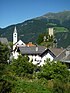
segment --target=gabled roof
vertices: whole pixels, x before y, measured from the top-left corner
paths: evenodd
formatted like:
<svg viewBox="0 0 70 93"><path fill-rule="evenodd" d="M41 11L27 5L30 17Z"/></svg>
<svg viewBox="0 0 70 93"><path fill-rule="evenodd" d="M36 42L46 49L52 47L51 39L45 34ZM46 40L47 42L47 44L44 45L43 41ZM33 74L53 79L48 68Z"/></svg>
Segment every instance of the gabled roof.
<svg viewBox="0 0 70 93"><path fill-rule="evenodd" d="M13 45L19 45L20 46L21 45L26 46L26 44L21 40L20 40Z"/></svg>
<svg viewBox="0 0 70 93"><path fill-rule="evenodd" d="M29 47L25 46L27 47L19 47L19 49L22 55L26 54L30 55L31 54L39 54L43 53L43 52L46 48L43 46L33 46Z"/></svg>
<svg viewBox="0 0 70 93"><path fill-rule="evenodd" d="M48 53L54 58L56 57L53 52L49 49L45 49L41 55L40 56L42 57Z"/></svg>
<svg viewBox="0 0 70 93"><path fill-rule="evenodd" d="M70 63L70 54L67 56L66 56L59 61L61 61L66 63Z"/></svg>
<svg viewBox="0 0 70 93"><path fill-rule="evenodd" d="M62 62L70 63L70 46L69 46L61 52L54 60L58 61L58 60Z"/></svg>
<svg viewBox="0 0 70 93"><path fill-rule="evenodd" d="M50 51L56 56L57 56L65 49L61 48L49 48Z"/></svg>
<svg viewBox="0 0 70 93"><path fill-rule="evenodd" d="M54 59L57 55L58 55L64 50L60 48L49 48L45 50L44 51L41 55L42 56L45 54L49 53Z"/></svg>

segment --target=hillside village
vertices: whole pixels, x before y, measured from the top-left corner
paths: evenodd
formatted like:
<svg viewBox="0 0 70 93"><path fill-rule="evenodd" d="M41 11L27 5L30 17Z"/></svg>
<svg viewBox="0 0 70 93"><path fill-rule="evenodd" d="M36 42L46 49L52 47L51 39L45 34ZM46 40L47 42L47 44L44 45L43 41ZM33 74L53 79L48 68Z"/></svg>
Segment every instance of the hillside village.
<svg viewBox="0 0 70 93"><path fill-rule="evenodd" d="M1 10L0 17L0 93L70 93L70 0L0 0L0 12Z"/></svg>
<svg viewBox="0 0 70 93"><path fill-rule="evenodd" d="M33 63L34 64L43 65L46 60L49 59L52 61L53 60L60 60L62 62L67 64L67 66L68 64L70 68L70 47L69 45L66 49L60 48L55 48L57 47L51 48L53 47L47 48L45 46L35 45L31 43L27 44L25 44L22 40L18 40L18 36L17 33L18 35L17 30L15 26L14 30L13 35L13 56L16 60L18 57L20 51L21 55L24 55L22 56L27 55L28 55L29 59L29 61L32 61ZM53 28L49 28L49 32L48 32L50 37L54 35L53 32ZM62 53L63 55L61 58Z"/></svg>
<svg viewBox="0 0 70 93"><path fill-rule="evenodd" d="M58 13L58 14L55 13L53 17L55 18L53 19L48 19L48 23L46 18L45 20L43 19L47 17L45 16L47 15L35 19L26 21L20 24L10 26L6 28L2 29L0 29L0 93L70 93L70 31L70 27L69 23L63 24L65 23L61 24L61 21L65 22L61 19L60 21L60 15L61 17L62 13ZM59 25L58 16L56 21L55 19L56 15L59 15L60 24ZM48 18L50 18L52 14L51 15L50 13ZM8 42L11 41L13 42ZM67 20L66 22L68 22ZM36 41L37 39L37 43ZM66 15L66 12L65 13Z"/></svg>
<svg viewBox="0 0 70 93"><path fill-rule="evenodd" d="M18 40L18 34L16 26L15 25L13 32L13 37L12 35L13 39L13 49L11 50L13 50L11 54L10 59L11 61L11 58L17 59L20 54L23 56L26 55L29 57L29 62L32 61L32 63L36 65L41 66L44 64L47 59L50 59L50 61L54 61L52 60L57 61L61 61L61 62L66 64L68 67L69 69L70 67L70 47L69 45L66 49L62 48L57 48L56 46L51 47L47 47L35 44L34 44L31 42L30 42L27 44L25 44L22 40ZM49 36L52 37L53 36L54 38L54 32L53 28L49 28L48 31ZM5 38L0 38L0 42L7 44L10 49L9 43L8 45L8 40ZM43 37L44 41L46 41L46 36ZM55 46L56 44L57 44L56 42Z"/></svg>
<svg viewBox="0 0 70 93"><path fill-rule="evenodd" d="M18 38L18 33L16 25L13 30L13 35L12 33L13 40L13 44L12 48L11 48L7 39L7 38L0 37L0 93L34 93L57 93L70 93L70 46L64 49L65 48L57 48L56 44L53 44L53 46L48 47L32 43L33 42L26 43L19 39ZM49 37L54 37L54 32L53 28L49 28L48 31ZM43 38L43 41L47 43L48 42L48 38L46 38L46 34Z"/></svg>

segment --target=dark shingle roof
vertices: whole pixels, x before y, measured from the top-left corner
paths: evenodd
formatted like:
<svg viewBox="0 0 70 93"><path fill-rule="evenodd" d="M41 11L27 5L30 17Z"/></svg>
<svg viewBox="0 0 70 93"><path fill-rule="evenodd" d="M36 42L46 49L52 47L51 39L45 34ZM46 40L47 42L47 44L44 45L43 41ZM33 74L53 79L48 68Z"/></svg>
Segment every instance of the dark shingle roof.
<svg viewBox="0 0 70 93"><path fill-rule="evenodd" d="M57 56L64 50L61 48L49 48L50 51L56 56Z"/></svg>
<svg viewBox="0 0 70 93"><path fill-rule="evenodd" d="M70 63L70 46L69 46L61 52L54 60L58 60L62 62ZM69 51L68 52L68 53L65 52Z"/></svg>
<svg viewBox="0 0 70 93"><path fill-rule="evenodd" d="M30 46L32 47L19 47L19 49L22 55L23 53L23 55L26 54L41 54L46 48L43 46L36 46L38 47L34 46Z"/></svg>
<svg viewBox="0 0 70 93"><path fill-rule="evenodd" d="M42 46L36 46L38 47L34 46L30 46L32 47L19 47L19 49L22 55L28 54L26 55L33 54L40 54L38 55L42 56L47 52L48 54L48 51L52 51L49 53L53 53L51 54L56 57L58 55L63 51L63 49L57 48L51 48L47 49L46 47ZM38 50L39 51L36 51L36 47Z"/></svg>
<svg viewBox="0 0 70 93"><path fill-rule="evenodd" d="M67 56L66 56L62 59L60 60L63 62L70 63L70 54Z"/></svg>

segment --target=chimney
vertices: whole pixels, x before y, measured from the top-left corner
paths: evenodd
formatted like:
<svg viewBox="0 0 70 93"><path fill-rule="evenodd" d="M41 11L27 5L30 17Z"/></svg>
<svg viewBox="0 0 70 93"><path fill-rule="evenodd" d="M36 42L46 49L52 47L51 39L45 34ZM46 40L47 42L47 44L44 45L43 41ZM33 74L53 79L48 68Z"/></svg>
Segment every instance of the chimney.
<svg viewBox="0 0 70 93"><path fill-rule="evenodd" d="M36 44L36 51L38 51L38 46Z"/></svg>
<svg viewBox="0 0 70 93"><path fill-rule="evenodd" d="M66 58L70 53L70 51L68 50L66 50Z"/></svg>

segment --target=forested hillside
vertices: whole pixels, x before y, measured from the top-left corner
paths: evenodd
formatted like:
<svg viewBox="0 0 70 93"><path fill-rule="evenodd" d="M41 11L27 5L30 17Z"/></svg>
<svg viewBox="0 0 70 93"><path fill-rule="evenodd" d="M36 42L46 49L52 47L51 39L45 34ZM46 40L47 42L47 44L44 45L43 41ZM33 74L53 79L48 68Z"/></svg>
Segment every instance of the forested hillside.
<svg viewBox="0 0 70 93"><path fill-rule="evenodd" d="M39 34L44 33L48 33L48 28L53 27L54 29L54 34L57 40L58 46L59 47L67 47L70 43L70 11L63 11L65 12L53 13L48 13L42 16L29 20L25 21L22 23L20 23L6 27L7 28L0 29L0 36L3 37L7 37L9 41L12 41L12 34L14 30L15 25L17 27L18 35L18 39L22 39L24 43L25 42L31 42L31 41L35 43L36 43L37 39L39 35Z"/></svg>

